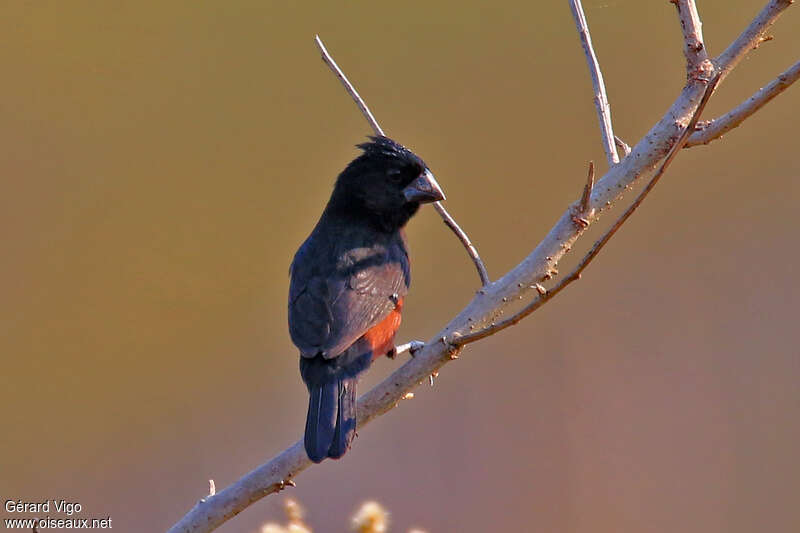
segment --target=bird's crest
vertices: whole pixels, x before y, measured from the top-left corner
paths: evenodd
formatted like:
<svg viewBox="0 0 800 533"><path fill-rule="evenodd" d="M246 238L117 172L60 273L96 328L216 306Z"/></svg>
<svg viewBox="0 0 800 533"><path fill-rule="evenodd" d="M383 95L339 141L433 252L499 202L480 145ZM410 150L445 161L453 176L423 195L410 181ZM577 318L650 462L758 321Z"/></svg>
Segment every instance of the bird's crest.
<svg viewBox="0 0 800 533"><path fill-rule="evenodd" d="M410 150L390 138L383 136L369 136L370 142L362 143L356 146L363 151L366 156L378 156L405 160L419 164L422 168L426 168L424 162L415 154Z"/></svg>

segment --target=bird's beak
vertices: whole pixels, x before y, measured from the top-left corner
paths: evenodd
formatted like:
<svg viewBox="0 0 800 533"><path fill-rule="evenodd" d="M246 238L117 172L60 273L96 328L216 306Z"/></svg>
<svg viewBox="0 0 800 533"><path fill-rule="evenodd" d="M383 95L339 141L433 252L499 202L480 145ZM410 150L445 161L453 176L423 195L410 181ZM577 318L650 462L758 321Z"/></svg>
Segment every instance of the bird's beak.
<svg viewBox="0 0 800 533"><path fill-rule="evenodd" d="M427 169L406 187L403 190L404 196L408 202L429 203L444 200L445 196L439 185L430 171Z"/></svg>

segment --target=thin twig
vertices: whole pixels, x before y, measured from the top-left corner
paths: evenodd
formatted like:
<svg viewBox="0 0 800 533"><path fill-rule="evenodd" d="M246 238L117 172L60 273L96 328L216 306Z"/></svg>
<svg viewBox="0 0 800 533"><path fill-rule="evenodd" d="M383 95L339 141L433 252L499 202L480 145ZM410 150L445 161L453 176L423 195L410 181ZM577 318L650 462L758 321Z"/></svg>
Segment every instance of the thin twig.
<svg viewBox="0 0 800 533"><path fill-rule="evenodd" d="M595 94L594 100L597 110L605 153L608 161L609 167L618 164L620 160L616 149L611 118L611 112L601 71L592 43L588 26L580 0L570 0L569 2L581 40L582 47L584 51L589 69Z"/></svg>
<svg viewBox="0 0 800 533"><path fill-rule="evenodd" d="M473 262L480 278L482 286L488 285L491 281L485 266L480 257L477 250L465 232L460 227L446 210L440 201L433 204L434 209L438 212L444 222L456 235L466 249L468 254Z"/></svg>
<svg viewBox="0 0 800 533"><path fill-rule="evenodd" d="M592 247L571 272L570 272L554 286L548 290L543 290L537 285L537 294L532 301L520 310L502 321L494 323L482 329L460 337L456 337L450 342L458 346L463 346L494 334L506 328L516 324L539 308L573 282L580 278L583 271L619 229L624 224L652 190L676 156L686 143L707 103L720 80L720 76L716 76L709 84L698 106L687 127L673 146L658 170L632 203L615 222Z"/></svg>
<svg viewBox="0 0 800 533"><path fill-rule="evenodd" d="M726 133L737 127L746 119L756 112L800 78L800 60L741 104L719 118L710 121L696 130L689 138L685 147L690 147L709 143L719 138Z"/></svg>
<svg viewBox="0 0 800 533"><path fill-rule="evenodd" d="M354 101L376 135L385 136L379 124L370 110L355 88L329 53L318 35L315 35L315 41L321 53L323 60L338 78L348 93Z"/></svg>
<svg viewBox="0 0 800 533"><path fill-rule="evenodd" d="M376 135L385 136L384 132L368 107L355 88L327 50L319 36L315 35L315 41L321 53L323 60L335 74L356 104ZM434 207L445 223L453 232L462 243L475 266L483 286L489 285L490 280L487 270L476 249L467 235L439 201L434 203Z"/></svg>

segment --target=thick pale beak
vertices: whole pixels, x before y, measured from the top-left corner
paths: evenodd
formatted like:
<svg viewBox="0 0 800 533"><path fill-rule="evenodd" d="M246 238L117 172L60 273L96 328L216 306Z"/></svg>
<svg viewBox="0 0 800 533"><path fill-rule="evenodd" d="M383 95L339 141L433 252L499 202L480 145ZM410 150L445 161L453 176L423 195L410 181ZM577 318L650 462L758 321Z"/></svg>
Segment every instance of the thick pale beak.
<svg viewBox="0 0 800 533"><path fill-rule="evenodd" d="M423 173L403 189L404 196L408 202L428 203L444 200L445 196L439 185L430 171L426 169Z"/></svg>

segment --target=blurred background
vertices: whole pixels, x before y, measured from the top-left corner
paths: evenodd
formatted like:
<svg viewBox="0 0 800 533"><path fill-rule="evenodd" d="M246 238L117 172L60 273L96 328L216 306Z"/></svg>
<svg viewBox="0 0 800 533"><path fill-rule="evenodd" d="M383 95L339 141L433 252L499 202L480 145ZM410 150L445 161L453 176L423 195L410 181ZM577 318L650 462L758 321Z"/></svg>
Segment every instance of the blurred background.
<svg viewBox="0 0 800 533"><path fill-rule="evenodd" d="M586 66L567 2L440 3L147 2L5 2L0 23L3 82L0 91L0 406L0 498L28 501L62 498L82 504L81 517L111 516L116 531L164 531L207 493L209 477L221 488L297 440L303 428L307 399L286 325L287 272L293 253L315 222L339 173L370 129L319 56L312 39L318 32L388 133L423 156L448 194L447 206L477 245L494 278L526 256L582 188L589 158L606 169ZM796 129L800 119L800 88L793 87L723 140L684 152L643 206L574 285L522 324L470 347L410 400L361 431L350 454L305 471L290 492L308 511L307 522L319 531L341 531L361 501L375 498L390 509L395 532L417 527L430 531L799 531L800 350L798 346L797 221L800 187ZM616 132L632 145L676 98L685 77L676 9L666 1L587 0L584 5L607 83ZM408 228L415 276L400 339L428 338L468 302L478 285L474 266L432 209L426 207ZM704 118L725 113L799 58L800 14L795 7L773 28L774 39L747 58L718 91ZM746 26L764 1L698 2L708 47L715 56ZM219 531L255 533L265 521L282 519L285 493L258 502ZM362 392L403 362L381 360L362 383Z"/></svg>

